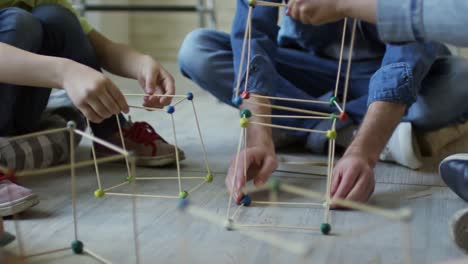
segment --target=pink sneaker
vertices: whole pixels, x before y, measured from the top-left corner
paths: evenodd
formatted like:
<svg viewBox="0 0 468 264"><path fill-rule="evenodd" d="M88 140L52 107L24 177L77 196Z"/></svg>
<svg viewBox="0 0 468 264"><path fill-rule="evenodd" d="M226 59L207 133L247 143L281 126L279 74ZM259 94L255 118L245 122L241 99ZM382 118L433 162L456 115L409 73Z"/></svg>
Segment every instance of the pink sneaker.
<svg viewBox="0 0 468 264"><path fill-rule="evenodd" d="M9 180L6 180L6 176L0 175L0 217L9 216L15 214L20 213L38 204L39 202L38 196L31 191L31 190L21 186L14 183Z"/></svg>

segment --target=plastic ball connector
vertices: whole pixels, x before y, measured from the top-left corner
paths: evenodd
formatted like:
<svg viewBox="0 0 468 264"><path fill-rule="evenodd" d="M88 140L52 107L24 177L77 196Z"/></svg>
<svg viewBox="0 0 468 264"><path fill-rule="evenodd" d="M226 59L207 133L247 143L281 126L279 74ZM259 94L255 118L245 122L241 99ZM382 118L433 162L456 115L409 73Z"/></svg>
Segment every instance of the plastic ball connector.
<svg viewBox="0 0 468 264"><path fill-rule="evenodd" d="M181 191L183 192L179 192L179 198L184 199L188 197L188 192L186 191Z"/></svg>
<svg viewBox="0 0 468 264"><path fill-rule="evenodd" d="M244 109L240 112L240 117L243 118L241 117L245 118L249 118L252 117L252 112L248 109Z"/></svg>
<svg viewBox="0 0 468 264"><path fill-rule="evenodd" d="M337 135L336 131L334 130L328 130L326 133L326 137L331 140L336 139Z"/></svg>
<svg viewBox="0 0 468 264"><path fill-rule="evenodd" d="M78 240L76 240L72 242L71 247L72 251L76 254L82 254L83 252L84 246L82 242Z"/></svg>
<svg viewBox="0 0 468 264"><path fill-rule="evenodd" d="M232 104L237 107L241 106L243 102L243 100L240 96L236 96L236 97L232 99Z"/></svg>
<svg viewBox="0 0 468 264"><path fill-rule="evenodd" d="M173 114L175 111L175 107L173 106L167 106L166 108L166 112L170 114Z"/></svg>
<svg viewBox="0 0 468 264"><path fill-rule="evenodd" d="M95 198L102 198L105 194L104 190L100 189L99 189L95 191L94 194Z"/></svg>
<svg viewBox="0 0 468 264"><path fill-rule="evenodd" d="M240 200L239 205L242 205L247 207L251 205L252 201L251 197L248 195L244 195L242 199Z"/></svg>
<svg viewBox="0 0 468 264"><path fill-rule="evenodd" d="M213 175L210 173L208 173L204 178L205 182L210 183L213 181Z"/></svg>
<svg viewBox="0 0 468 264"><path fill-rule="evenodd" d="M242 128L246 128L247 127L249 123L248 119L243 117L243 118L240 119L240 125Z"/></svg>
<svg viewBox="0 0 468 264"><path fill-rule="evenodd" d="M250 92L246 91L244 91L241 93L241 97L246 100L250 99Z"/></svg>
<svg viewBox="0 0 468 264"><path fill-rule="evenodd" d="M322 223L320 227L320 229L323 235L328 235L330 233L331 229L331 228L330 224L326 223Z"/></svg>
<svg viewBox="0 0 468 264"><path fill-rule="evenodd" d="M255 7L256 5L256 0L248 0L248 5L252 7Z"/></svg>
<svg viewBox="0 0 468 264"><path fill-rule="evenodd" d="M187 100L192 101L194 97L193 93L192 92L188 92L186 96L187 96Z"/></svg>

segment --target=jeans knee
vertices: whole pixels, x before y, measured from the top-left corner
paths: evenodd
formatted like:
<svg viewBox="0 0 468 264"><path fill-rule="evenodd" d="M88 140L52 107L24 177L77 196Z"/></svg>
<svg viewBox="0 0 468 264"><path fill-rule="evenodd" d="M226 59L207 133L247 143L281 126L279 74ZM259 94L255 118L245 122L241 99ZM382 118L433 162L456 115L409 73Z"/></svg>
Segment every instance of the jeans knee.
<svg viewBox="0 0 468 264"><path fill-rule="evenodd" d="M39 21L30 13L22 9L14 7L10 7L0 11L0 30L6 33L3 38L0 38L0 41L8 44L28 51L35 52L39 51L42 45L42 38L43 36L42 27Z"/></svg>
<svg viewBox="0 0 468 264"><path fill-rule="evenodd" d="M82 31L79 21L76 15L66 8L59 5L53 4L44 4L46 5L41 5L33 9L32 13L34 17L41 21L42 24L48 28L54 31L65 32L76 32L77 30Z"/></svg>
<svg viewBox="0 0 468 264"><path fill-rule="evenodd" d="M197 78L201 78L205 74L209 74L214 66L212 59L212 50L210 50L210 30L202 29L198 29L193 31L186 36L183 42L179 51L178 60L180 71L187 77L192 79Z"/></svg>

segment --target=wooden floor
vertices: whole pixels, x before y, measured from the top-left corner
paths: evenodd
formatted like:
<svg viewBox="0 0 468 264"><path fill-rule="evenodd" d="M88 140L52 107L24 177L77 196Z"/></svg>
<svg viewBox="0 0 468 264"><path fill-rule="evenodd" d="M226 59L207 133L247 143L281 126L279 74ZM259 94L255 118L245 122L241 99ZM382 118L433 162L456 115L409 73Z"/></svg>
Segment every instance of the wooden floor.
<svg viewBox="0 0 468 264"><path fill-rule="evenodd" d="M290 241L312 246L314 250L305 260L288 252L271 248L266 244L182 213L177 210L177 199L139 198L137 202L138 234L142 263L402 263L404 258L401 242L406 240L400 225L366 213L349 211L335 211L331 212L333 235L325 237L314 231L289 231L265 230L261 231L286 239L284 243ZM435 263L463 256L450 239L448 223L453 214L466 205L445 186L437 174L437 163L445 154L466 149L467 141L451 145L442 156L426 160L426 166L421 171L412 171L390 164L379 164L376 170L377 189L370 203L387 208L410 207L414 213L410 232L413 263ZM79 170L78 200L79 237L88 248L114 263L135 263L133 243L132 218L132 199L124 197L106 197L95 200L93 193L97 185L92 168ZM236 147L239 131L236 111L222 105L178 76L179 93L192 89L195 93L202 128L208 149L210 162L215 174L215 181L189 196L190 202L220 216L225 216L228 198L224 183L225 172ZM20 225L23 242L28 255L47 250L67 247L73 239L73 225L69 178L67 173L25 178L21 183L37 192L42 201L38 206L21 216ZM256 206L242 210L239 220L243 223L301 225L318 227L323 220L323 208L292 207L274 208L262 206ZM201 148L198 141L190 105L180 104L175 115L179 141L188 158L183 163L183 176L205 176ZM324 190L325 178L306 174L277 171L277 175L286 182L317 190ZM132 116L134 120L144 119L154 125L168 141L173 141L169 120L166 114L135 111ZM76 256L69 251L28 259L29 263L100 263L87 256ZM177 182L171 179L137 183L139 193L177 195ZM104 183L107 187L125 179L125 166L117 164L102 166ZM177 176L174 168L158 169L138 169L139 175L160 177ZM89 159L89 142L84 142L77 155L82 159ZM309 200L288 195L280 195L282 201L304 202ZM304 153L292 154L288 152L287 159L303 159L310 156ZM185 179L183 186L187 190L201 181ZM13 223L10 219L6 222L8 230L14 232ZM360 231L376 225L373 231L358 235ZM268 199L265 195L257 195L254 200ZM8 246L8 251L15 252L17 245ZM129 187L123 187L120 191L130 191Z"/></svg>

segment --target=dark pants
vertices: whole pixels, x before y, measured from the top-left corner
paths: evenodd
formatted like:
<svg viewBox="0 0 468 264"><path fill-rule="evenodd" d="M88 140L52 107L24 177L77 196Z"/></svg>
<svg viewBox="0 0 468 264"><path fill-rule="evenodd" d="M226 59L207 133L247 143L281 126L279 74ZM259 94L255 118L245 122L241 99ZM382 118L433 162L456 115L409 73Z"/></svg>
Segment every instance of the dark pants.
<svg viewBox="0 0 468 264"><path fill-rule="evenodd" d="M101 71L93 47L82 29L76 16L68 10L58 5L41 5L29 12L19 8L13 7L0 10L0 42L37 54L66 58L88 66L96 70ZM0 136L10 136L28 133L37 130L40 118L46 107L51 93L51 89L20 86L0 83ZM117 125L114 117L106 120L100 124L91 124L92 130L97 136L106 138L117 130Z"/></svg>

